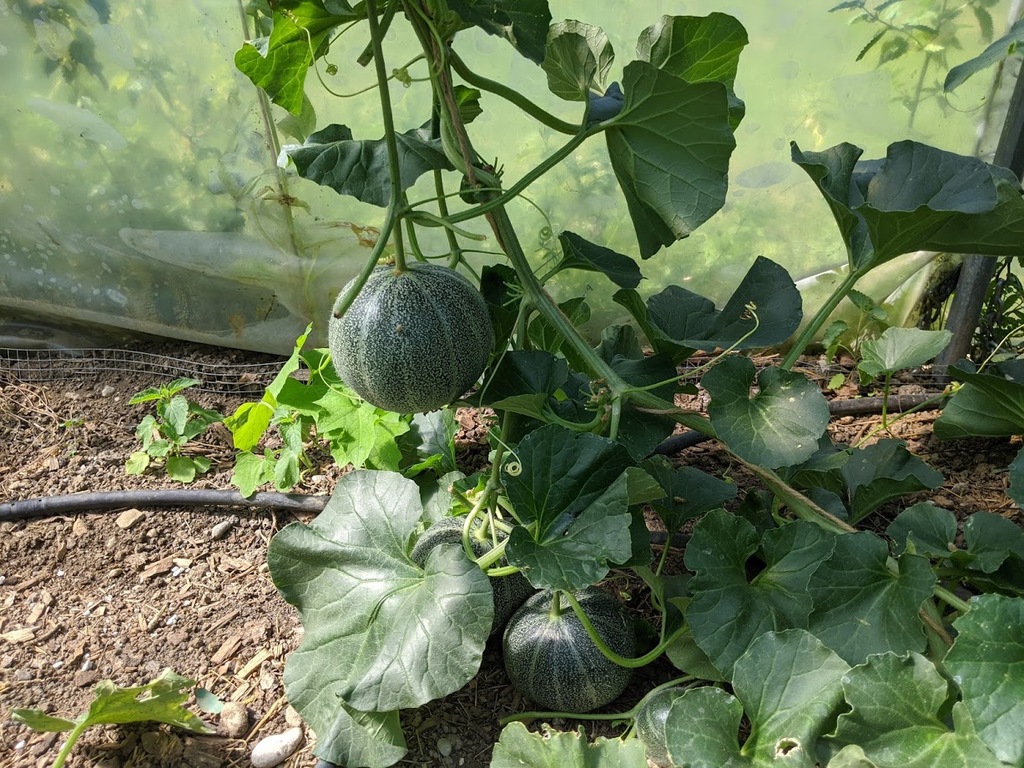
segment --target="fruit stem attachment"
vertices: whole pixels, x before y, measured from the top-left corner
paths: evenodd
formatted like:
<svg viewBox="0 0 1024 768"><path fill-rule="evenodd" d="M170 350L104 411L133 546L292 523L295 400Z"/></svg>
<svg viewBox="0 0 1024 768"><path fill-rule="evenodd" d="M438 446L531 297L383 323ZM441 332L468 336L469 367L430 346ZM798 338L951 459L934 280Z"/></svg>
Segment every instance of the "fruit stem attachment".
<svg viewBox="0 0 1024 768"><path fill-rule="evenodd" d="M685 624L660 642L650 651L642 656L634 658L623 657L615 652L601 637L573 593L566 591L558 593L564 596L596 647L607 659L620 666L627 668L637 668L645 666L658 658L667 650L668 646L689 629Z"/></svg>
<svg viewBox="0 0 1024 768"><path fill-rule="evenodd" d="M373 52L373 58L379 89L379 93L390 177L390 197L388 209L390 213L397 209L402 197L402 188L395 126L390 102L389 79L383 54L382 42L384 33L377 15L377 0L366 0L367 18ZM398 273L406 270L405 257L401 229L392 227L389 234L394 234L395 254L395 268ZM386 241L387 237L381 232L381 239Z"/></svg>

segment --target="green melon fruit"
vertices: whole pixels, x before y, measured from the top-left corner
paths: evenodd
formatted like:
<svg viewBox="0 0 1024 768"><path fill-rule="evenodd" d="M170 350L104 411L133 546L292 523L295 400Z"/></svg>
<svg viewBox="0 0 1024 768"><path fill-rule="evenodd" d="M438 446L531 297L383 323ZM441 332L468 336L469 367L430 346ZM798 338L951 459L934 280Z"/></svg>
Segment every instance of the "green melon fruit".
<svg viewBox="0 0 1024 768"><path fill-rule="evenodd" d="M492 635L504 628L509 619L528 597L536 591L522 573L515 573L507 576L492 578L490 582L492 587L494 606L494 617L491 631ZM448 517L433 523L417 540L410 555L411 560L422 567L430 550L440 544L457 544L461 547L463 530L465 519L460 517ZM491 549L492 545L490 538L484 538L471 535L471 542L474 553L478 558ZM503 557L498 565L508 565ZM499 540L506 536L500 533ZM479 532L479 526L474 527Z"/></svg>
<svg viewBox="0 0 1024 768"><path fill-rule="evenodd" d="M341 291L329 322L329 345L334 366L342 381L364 399L381 409L402 413L430 412L453 402L473 386L485 368L495 338L485 302L473 285L460 274L443 266L416 262L400 273L387 266L376 268L342 318L334 315L353 285L353 280Z"/></svg>
<svg viewBox="0 0 1024 768"><path fill-rule="evenodd" d="M546 590L533 595L512 617L506 627L503 640L505 668L511 682L522 694L544 708L562 712L585 713L606 705L618 697L627 686L631 676L631 670L616 664L602 654L570 607L565 604L557 615L552 614L553 592ZM596 587L589 587L574 594L600 636L613 651L621 656L632 657L636 651L635 622L619 601Z"/></svg>
<svg viewBox="0 0 1024 768"><path fill-rule="evenodd" d="M635 722L636 734L644 744L648 760L659 768L674 768L669 754L665 727L672 703L688 690L681 686L674 686L657 692L644 702L636 716Z"/></svg>

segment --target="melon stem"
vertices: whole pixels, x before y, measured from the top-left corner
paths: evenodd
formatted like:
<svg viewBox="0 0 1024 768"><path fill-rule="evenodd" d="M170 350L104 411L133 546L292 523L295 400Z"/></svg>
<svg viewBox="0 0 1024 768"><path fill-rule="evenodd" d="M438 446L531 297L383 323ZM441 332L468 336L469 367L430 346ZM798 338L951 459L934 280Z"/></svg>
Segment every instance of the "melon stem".
<svg viewBox="0 0 1024 768"><path fill-rule="evenodd" d="M561 590L556 590L553 594L551 604L549 611L549 620L553 622L559 620L563 611L561 598L562 592Z"/></svg>

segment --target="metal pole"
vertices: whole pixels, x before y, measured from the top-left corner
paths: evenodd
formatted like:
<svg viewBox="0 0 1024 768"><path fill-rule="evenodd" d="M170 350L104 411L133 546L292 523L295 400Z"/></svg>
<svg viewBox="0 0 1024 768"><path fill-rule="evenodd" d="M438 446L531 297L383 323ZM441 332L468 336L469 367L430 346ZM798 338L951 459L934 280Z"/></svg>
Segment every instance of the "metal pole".
<svg viewBox="0 0 1024 768"><path fill-rule="evenodd" d="M970 255L965 258L950 307L946 328L954 335L949 345L934 361L940 371L968 355L975 330L979 324L982 306L997 265L997 257L978 255ZM1020 178L1024 172L1024 79L1018 74L998 144L993 157L993 164L1009 168ZM1020 246L1024 254L1024 242Z"/></svg>

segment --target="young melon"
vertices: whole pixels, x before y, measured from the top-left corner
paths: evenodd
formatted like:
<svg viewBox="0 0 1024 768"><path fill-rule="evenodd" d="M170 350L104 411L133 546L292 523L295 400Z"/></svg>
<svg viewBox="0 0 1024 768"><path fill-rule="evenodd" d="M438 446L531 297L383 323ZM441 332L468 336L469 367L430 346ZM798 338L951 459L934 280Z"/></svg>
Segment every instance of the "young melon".
<svg viewBox="0 0 1024 768"><path fill-rule="evenodd" d="M608 704L621 694L630 680L632 670L615 664L602 654L570 607L564 604L558 613L552 611L554 592L546 590L531 596L509 621L504 636L504 659L506 671L513 685L525 696L544 708L561 712L585 713ZM637 652L634 620L618 600L595 587L589 587L576 593L576 598L600 636L611 649L621 656L632 657Z"/></svg>
<svg viewBox="0 0 1024 768"><path fill-rule="evenodd" d="M515 573L507 576L492 578L490 582L492 587L494 606L494 615L491 632L492 635L502 630L510 618L529 596L536 591L522 573ZM430 550L441 543L461 545L464 519L460 517L448 517L433 523L417 540L410 555L411 560L422 567ZM471 535L472 548L477 557L481 556L491 549L492 543L490 539ZM474 533L479 532L479 526L476 525ZM504 558L498 564L507 564ZM499 539L504 538L504 534L500 534Z"/></svg>
<svg viewBox="0 0 1024 768"><path fill-rule="evenodd" d="M674 768L669 754L666 741L665 726L672 702L685 693L686 688L678 685L657 692L642 705L635 719L636 734L644 744L648 760L659 768Z"/></svg>
<svg viewBox="0 0 1024 768"><path fill-rule="evenodd" d="M472 387L485 368L495 338L485 302L470 282L460 274L443 266L415 262L399 273L386 265L375 269L347 311L339 318L335 313L355 282L349 282L338 296L329 324L329 345L335 370L345 384L370 403L382 409L402 413L427 412L448 405Z"/></svg>

